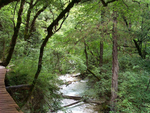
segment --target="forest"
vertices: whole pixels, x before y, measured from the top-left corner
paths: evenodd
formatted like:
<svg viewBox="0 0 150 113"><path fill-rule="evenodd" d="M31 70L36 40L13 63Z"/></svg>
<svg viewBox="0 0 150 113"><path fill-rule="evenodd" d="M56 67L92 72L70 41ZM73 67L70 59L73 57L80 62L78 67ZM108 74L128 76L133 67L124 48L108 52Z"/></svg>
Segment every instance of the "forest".
<svg viewBox="0 0 150 113"><path fill-rule="evenodd" d="M7 68L7 72L5 80L6 89L16 102L24 113L79 113L77 112L67 112L64 108L72 105L72 104L62 107L62 100L65 98L70 98L79 101L75 102L93 103L97 105L94 111L90 112L86 111L81 113L149 113L150 109L150 41L150 25L150 0L0 0L0 65ZM63 85L69 86L77 81L69 81L65 82L59 77L67 74L78 74L74 76L82 81L86 80L86 90L83 90L83 96L71 96L63 95L60 91L60 86ZM62 112L57 112L62 109Z"/></svg>

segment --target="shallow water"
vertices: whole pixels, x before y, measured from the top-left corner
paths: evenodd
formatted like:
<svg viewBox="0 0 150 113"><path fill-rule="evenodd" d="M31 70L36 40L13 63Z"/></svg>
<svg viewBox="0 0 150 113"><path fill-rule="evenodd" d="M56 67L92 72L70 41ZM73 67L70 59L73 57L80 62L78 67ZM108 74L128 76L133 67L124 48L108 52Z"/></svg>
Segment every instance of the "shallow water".
<svg viewBox="0 0 150 113"><path fill-rule="evenodd" d="M76 74L68 74L60 76L59 78L65 82L66 82L67 85L63 85L59 87L61 88L60 91L63 95L74 96L82 96L84 95L84 91L88 89L86 88L88 88L86 83L87 83L88 80L83 80L79 79L77 75L81 74L80 73ZM93 109L97 106L95 104L91 104L82 102L80 102L76 104L75 104L64 109L56 112L57 113L99 113ZM62 102L62 106L64 106L69 105L78 101L71 99L63 99Z"/></svg>

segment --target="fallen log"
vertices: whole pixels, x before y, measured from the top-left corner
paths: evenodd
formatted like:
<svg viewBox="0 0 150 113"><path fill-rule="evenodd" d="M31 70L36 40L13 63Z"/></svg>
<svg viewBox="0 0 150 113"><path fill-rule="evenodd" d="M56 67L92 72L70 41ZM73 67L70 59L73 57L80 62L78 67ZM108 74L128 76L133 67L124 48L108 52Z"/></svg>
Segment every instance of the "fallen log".
<svg viewBox="0 0 150 113"><path fill-rule="evenodd" d="M67 107L72 106L81 102L83 102L81 100L76 102L75 102L61 107L55 110L54 110L50 112L55 112L62 109Z"/></svg>
<svg viewBox="0 0 150 113"><path fill-rule="evenodd" d="M105 103L105 101L99 101L88 99L90 100L86 100L83 102L88 103L92 103L100 105L101 104Z"/></svg>
<svg viewBox="0 0 150 113"><path fill-rule="evenodd" d="M13 89L19 89L17 88L29 90L32 85L27 84L23 84L23 85L10 86L6 86L7 91L8 90Z"/></svg>
<svg viewBox="0 0 150 113"><path fill-rule="evenodd" d="M100 78L94 74L91 70L87 68L87 72L88 71L99 81L102 79Z"/></svg>
<svg viewBox="0 0 150 113"><path fill-rule="evenodd" d="M86 103L91 103L98 104L102 104L106 102L104 101L99 101L86 98L79 96L74 96L62 95L63 98L76 100L80 100Z"/></svg>
<svg viewBox="0 0 150 113"><path fill-rule="evenodd" d="M74 96L62 95L62 97L67 99L80 100L84 98L79 96Z"/></svg>
<svg viewBox="0 0 150 113"><path fill-rule="evenodd" d="M88 103L101 104L105 103L105 101L98 101L90 99L86 99L80 96L74 96L62 95L63 98L68 99L79 100L76 102L72 103L68 105L63 106L59 108L52 111L50 112L55 112L62 109L67 107L72 106L81 102Z"/></svg>

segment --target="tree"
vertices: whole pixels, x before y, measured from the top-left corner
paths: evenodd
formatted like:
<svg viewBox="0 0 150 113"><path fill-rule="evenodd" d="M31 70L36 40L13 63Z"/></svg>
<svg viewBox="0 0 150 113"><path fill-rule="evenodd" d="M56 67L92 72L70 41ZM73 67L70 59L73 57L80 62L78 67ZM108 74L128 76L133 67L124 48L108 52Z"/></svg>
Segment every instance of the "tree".
<svg viewBox="0 0 150 113"><path fill-rule="evenodd" d="M118 85L118 73L119 69L118 62L118 57L117 53L118 55L117 48L117 12L115 11L113 11L113 28L112 32L113 44L113 50L112 54L113 60L112 65L113 63L112 70L112 78L111 93L111 109L112 111L116 111L116 104L117 100L115 99L117 99Z"/></svg>
<svg viewBox="0 0 150 113"><path fill-rule="evenodd" d="M40 52L38 64L38 68L36 73L34 79L33 85L35 85L35 83L38 77L41 70L42 65L42 61L44 50L45 47L47 42L48 42L48 39L52 36L59 30L61 30L59 29L63 26L62 25L68 16L69 12L74 5L74 4L80 2L77 0L71 0L73 1L68 4L68 5L58 16L47 28L47 31L48 33L43 42L40 48ZM55 26L56 27L57 27L59 23L59 22L62 18L63 20L59 27L54 31L53 31Z"/></svg>
<svg viewBox="0 0 150 113"><path fill-rule="evenodd" d="M99 62L100 68L103 64L103 41L100 41L100 59L99 57L100 60ZM104 20L104 16L105 12L103 8L101 12L101 17L102 21L101 19L101 24L103 27ZM103 37L103 32L101 33L101 37ZM103 31L103 29L101 30Z"/></svg>
<svg viewBox="0 0 150 113"><path fill-rule="evenodd" d="M31 89L30 90L29 96L28 96L26 100L27 102L30 97L32 93L38 78L42 68L42 64L44 49L49 39L50 38L58 31L60 30L64 22L68 16L71 9L74 5L75 4L81 2L77 0L72 0L64 10L62 10L62 11L54 21L53 19L53 21L47 28L47 35L41 45L40 50L39 58L38 63L38 67L36 72L34 78ZM61 21L60 26L59 23L60 20L62 20L62 23ZM58 25L59 25L59 27L57 27ZM56 28L58 29L55 29Z"/></svg>

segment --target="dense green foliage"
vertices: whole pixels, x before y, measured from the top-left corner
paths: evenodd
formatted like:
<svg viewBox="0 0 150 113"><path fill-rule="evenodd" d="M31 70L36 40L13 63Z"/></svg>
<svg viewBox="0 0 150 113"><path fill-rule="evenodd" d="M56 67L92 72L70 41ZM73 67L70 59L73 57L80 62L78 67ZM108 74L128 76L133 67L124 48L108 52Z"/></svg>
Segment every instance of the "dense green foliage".
<svg viewBox="0 0 150 113"><path fill-rule="evenodd" d="M149 12L150 14L150 2L147 0L139 1L141 0L134 1L124 0L111 2L107 1L107 7L100 1L104 0L81 0L81 2L74 6L69 13L69 15L65 14L66 18L62 19L58 24L59 25L53 27L53 36L51 36L45 47L42 62L42 69L38 78L32 94L26 104L26 100L30 91L29 89L16 89L8 90L13 97L24 110L33 113L38 113L40 112L45 113L49 110L54 110L61 106L60 105L61 95L58 93L61 82L58 78L59 74L76 73L80 72L82 78L87 78L89 79L88 83L89 89L85 94L85 98L93 98L100 99L102 98L106 100L105 104L101 110L105 111L109 111L111 94L112 70L112 55L113 37L112 33L113 29L113 11L117 11L117 40L118 44L117 47L118 51L119 71L117 99L116 112L133 113L148 113L150 110L150 90L149 86L150 82L149 78L150 72L150 32L149 34L150 28L149 26L150 22ZM23 10L22 20L18 35L17 40L11 61L7 67L10 71L7 73L6 82L6 86L12 86L24 84L32 84L39 64L38 62L40 50L40 48L48 33L47 28L69 4L69 0L49 0L51 1L43 0L26 0ZM3 7L0 11L0 58L3 62L7 57L10 48L10 44L13 34L15 31L14 26L16 26L20 2L13 2L8 5ZM101 54L101 49L103 50L103 54ZM101 48L101 44L103 44L103 48ZM103 60L102 64L100 60Z"/></svg>

